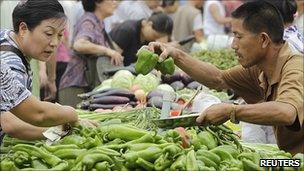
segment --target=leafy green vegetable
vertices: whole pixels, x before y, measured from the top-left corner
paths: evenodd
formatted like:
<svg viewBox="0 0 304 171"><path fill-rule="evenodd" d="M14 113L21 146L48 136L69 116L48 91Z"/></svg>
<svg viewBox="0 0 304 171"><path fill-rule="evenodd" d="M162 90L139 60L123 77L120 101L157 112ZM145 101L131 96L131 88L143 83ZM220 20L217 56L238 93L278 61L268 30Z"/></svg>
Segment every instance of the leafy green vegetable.
<svg viewBox="0 0 304 171"><path fill-rule="evenodd" d="M137 85L143 90L146 92L149 92L156 88L159 84L160 82L159 78L158 78L154 75L150 73L146 75L139 74L135 79L133 84L136 85Z"/></svg>
<svg viewBox="0 0 304 171"><path fill-rule="evenodd" d="M219 68L220 69L225 70L230 68L239 64L235 53L231 50L223 49L219 49L221 50L204 50L196 53L195 52L193 56L198 59L212 64Z"/></svg>
<svg viewBox="0 0 304 171"><path fill-rule="evenodd" d="M125 70L121 70L117 72L116 72L113 77L112 79L111 86L114 88L119 88L130 89L133 84L134 76L130 71Z"/></svg>

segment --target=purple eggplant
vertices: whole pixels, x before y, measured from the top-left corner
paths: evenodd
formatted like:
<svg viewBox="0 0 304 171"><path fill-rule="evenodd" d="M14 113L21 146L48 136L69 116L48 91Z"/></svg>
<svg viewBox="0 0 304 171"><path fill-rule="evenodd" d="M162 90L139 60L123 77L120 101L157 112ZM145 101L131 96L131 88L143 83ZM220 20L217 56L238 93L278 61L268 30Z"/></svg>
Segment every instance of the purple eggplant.
<svg viewBox="0 0 304 171"><path fill-rule="evenodd" d="M188 85L189 83L194 81L189 75L185 73L181 73L181 79L184 85Z"/></svg>
<svg viewBox="0 0 304 171"><path fill-rule="evenodd" d="M99 98L105 96L120 96L127 97L131 100L135 100L135 96L134 93L131 92L127 90L123 89L117 89L117 88L103 93L97 94L96 94L90 97L93 99Z"/></svg>
<svg viewBox="0 0 304 171"><path fill-rule="evenodd" d="M81 94L76 95L83 100L87 99L94 95L103 93L107 92L111 90L114 90L114 88L108 88L106 89L97 91L93 91Z"/></svg>
<svg viewBox="0 0 304 171"><path fill-rule="evenodd" d="M80 102L77 106L77 108L84 109L82 110L87 110L89 108L90 102L88 101L84 101Z"/></svg>
<svg viewBox="0 0 304 171"><path fill-rule="evenodd" d="M161 90L153 90L149 92L147 96L147 98L148 100L152 98L153 97L161 97L162 99L163 95L163 91Z"/></svg>
<svg viewBox="0 0 304 171"><path fill-rule="evenodd" d="M161 75L161 78L163 83L170 84L175 81L179 81L182 80L181 73L180 71L176 71L173 75Z"/></svg>
<svg viewBox="0 0 304 171"><path fill-rule="evenodd" d="M90 103L95 104L125 104L131 101L130 100L128 97L118 96L102 96L91 100Z"/></svg>
<svg viewBox="0 0 304 171"><path fill-rule="evenodd" d="M192 89L196 89L200 86L202 85L198 82L196 81L194 81L190 83L187 85L187 88Z"/></svg>
<svg viewBox="0 0 304 171"><path fill-rule="evenodd" d="M183 82L179 81L176 81L170 84L170 86L176 91L180 90L184 88L184 86Z"/></svg>
<svg viewBox="0 0 304 171"><path fill-rule="evenodd" d="M93 111L97 109L113 109L115 107L119 106L123 106L126 104L90 104L89 109L89 110Z"/></svg>
<svg viewBox="0 0 304 171"><path fill-rule="evenodd" d="M153 97L148 100L147 106L150 107L155 107L161 109L162 107L163 101L162 97L156 96Z"/></svg>

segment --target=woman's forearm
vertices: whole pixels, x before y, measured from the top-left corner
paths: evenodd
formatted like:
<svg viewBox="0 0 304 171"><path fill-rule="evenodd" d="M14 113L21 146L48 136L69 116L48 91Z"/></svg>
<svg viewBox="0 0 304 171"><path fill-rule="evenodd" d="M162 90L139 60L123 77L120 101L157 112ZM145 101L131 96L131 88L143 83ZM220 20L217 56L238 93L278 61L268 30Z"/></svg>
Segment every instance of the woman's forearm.
<svg viewBox="0 0 304 171"><path fill-rule="evenodd" d="M25 140L37 140L44 139L43 132L48 128L39 127L31 125L21 120L10 112L6 112L1 115L1 127L3 131L12 137Z"/></svg>
<svg viewBox="0 0 304 171"><path fill-rule="evenodd" d="M59 125L67 123L74 123L78 121L78 116L75 109L69 106L62 106L58 104L52 104L54 103L40 101L33 96L30 96L24 100L18 105L9 111L19 118L24 121L36 126L41 127L47 127Z"/></svg>
<svg viewBox="0 0 304 171"><path fill-rule="evenodd" d="M95 44L87 40L82 39L78 39L73 45L74 50L82 54L102 55L110 55L111 51L111 49L107 48L107 47Z"/></svg>

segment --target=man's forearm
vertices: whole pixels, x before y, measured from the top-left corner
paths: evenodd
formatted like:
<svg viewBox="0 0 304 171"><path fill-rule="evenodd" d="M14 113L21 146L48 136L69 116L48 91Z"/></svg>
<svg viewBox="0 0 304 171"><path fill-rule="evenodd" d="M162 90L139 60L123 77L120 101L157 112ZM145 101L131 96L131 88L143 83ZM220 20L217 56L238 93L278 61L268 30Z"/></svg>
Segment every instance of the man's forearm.
<svg viewBox="0 0 304 171"><path fill-rule="evenodd" d="M198 60L199 59L194 59L194 58L181 51L178 51L177 58L175 58L175 64L179 67L189 75L195 80L210 88L220 90L228 88L224 81L222 79L221 70L212 65Z"/></svg>
<svg viewBox="0 0 304 171"><path fill-rule="evenodd" d="M296 112L294 108L294 107L289 104L279 102L275 102L274 101L270 102L266 102L257 104L253 104L239 105L236 108L236 119L238 120L256 124L265 125L284 125L288 126L293 124L296 118Z"/></svg>

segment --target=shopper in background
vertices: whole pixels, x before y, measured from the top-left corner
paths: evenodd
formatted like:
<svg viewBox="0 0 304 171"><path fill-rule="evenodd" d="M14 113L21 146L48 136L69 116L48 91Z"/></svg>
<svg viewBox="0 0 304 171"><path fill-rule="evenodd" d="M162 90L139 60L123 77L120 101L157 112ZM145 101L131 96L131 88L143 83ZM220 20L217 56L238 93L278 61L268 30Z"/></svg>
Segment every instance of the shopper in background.
<svg viewBox="0 0 304 171"><path fill-rule="evenodd" d="M43 138L42 132L48 127L65 124L74 125L79 121L75 109L69 106L62 106L58 104L54 104L40 101L31 94L32 80L31 70L29 62L32 58L41 61L48 61L55 51L61 39L66 22L66 18L62 7L57 0L29 0L20 3L16 6L13 12L13 21L14 31L6 30L1 30L0 35L1 48L0 57L1 62L0 79L1 85L0 90L1 104L0 102L1 116L1 142L5 132L13 137L30 140L39 139ZM95 122L86 122L91 125Z"/></svg>
<svg viewBox="0 0 304 171"><path fill-rule="evenodd" d="M200 9L202 8L203 4L203 0L189 0L186 4L180 7L179 8L176 13L174 19L173 36L173 40L178 41L182 40L188 37L188 36L195 35L196 41L196 42L200 42L204 39L203 28L203 22L202 15ZM189 52L190 52L191 47L195 41L191 41L182 47L184 51Z"/></svg>
<svg viewBox="0 0 304 171"><path fill-rule="evenodd" d="M152 16L147 19L135 20L129 20L122 23L116 27L111 30L110 35L113 40L122 50L122 54L124 57L124 65L127 66L137 61L136 55L137 51L142 45L146 45L150 42L154 41L165 36L170 36L172 32L173 22L171 18L167 15L161 12L158 13L152 14Z"/></svg>
<svg viewBox="0 0 304 171"><path fill-rule="evenodd" d="M295 20L295 24L298 28L301 33L304 34L304 1L300 0L296 0L298 9L297 12L296 18Z"/></svg>
<svg viewBox="0 0 304 171"><path fill-rule="evenodd" d="M162 51L160 58L165 58L171 56L174 60L176 65L183 70L190 76L208 87L218 90L231 88L249 104L237 105L223 103L213 105L203 111L197 119L198 123L203 125L214 124L221 124L230 119L234 124L240 121L263 125L272 125L274 129L277 142L279 148L293 154L300 153L304 153L304 130L303 97L304 77L303 65L304 59L301 54L292 50L287 42L283 41L284 25L279 12L273 5L263 1L256 1L243 4L232 13L232 30L234 37L232 47L236 52L240 65L225 71L219 70L215 66L197 60L188 55L184 52L169 45L155 42L150 43L147 48L153 51L158 50Z"/></svg>
<svg viewBox="0 0 304 171"><path fill-rule="evenodd" d="M59 89L59 103L75 107L82 100L76 95L90 91L96 86L100 84L97 72L97 58L100 57L106 58L111 66L118 66L123 64L123 58L120 53L110 48L110 42L105 31L104 18L111 16L117 5L115 1L101 0L82 0L82 3L85 11L86 11L78 21L74 29L74 34L72 42L72 47L73 49L70 61L67 66L66 70L61 79Z"/></svg>
<svg viewBox="0 0 304 171"><path fill-rule="evenodd" d="M231 18L226 16L225 6L221 0L213 0L211 1L206 1L204 7L203 21L204 31L204 35L207 37L211 35L221 35L226 34L225 31L225 25L230 24Z"/></svg>
<svg viewBox="0 0 304 171"><path fill-rule="evenodd" d="M147 1L139 0L132 1L128 0L125 0L120 2L117 8L114 12L113 15L105 19L106 27L106 31L109 32L115 27L121 23L127 20L136 20L145 19L149 18L152 14L154 12L158 12L162 11L161 4L162 0L145 0Z"/></svg>

